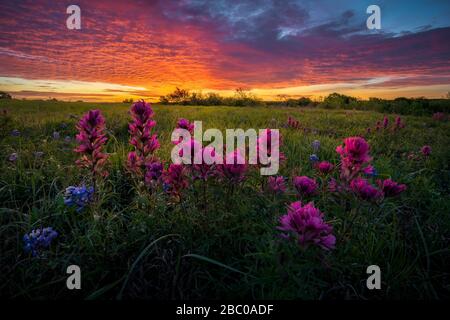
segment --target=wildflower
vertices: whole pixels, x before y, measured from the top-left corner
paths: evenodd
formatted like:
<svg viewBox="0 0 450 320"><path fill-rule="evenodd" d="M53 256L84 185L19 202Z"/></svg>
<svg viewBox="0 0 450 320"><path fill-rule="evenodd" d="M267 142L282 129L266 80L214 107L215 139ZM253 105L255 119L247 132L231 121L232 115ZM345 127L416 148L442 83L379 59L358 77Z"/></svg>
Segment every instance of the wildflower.
<svg viewBox="0 0 450 320"><path fill-rule="evenodd" d="M357 178L353 180L352 180L350 184L350 189L361 198L365 200L373 200L379 198L381 195L380 191L376 188L369 184L369 182L365 179L361 178Z"/></svg>
<svg viewBox="0 0 450 320"><path fill-rule="evenodd" d="M100 111L98 110L91 110L81 118L77 126L79 132L76 136L76 140L78 141L79 145L74 151L81 154L81 158L76 162L78 166L89 169L94 180L99 175L106 176L108 173L102 169L108 157L109 156L101 151L107 140L105 133L104 135L105 127L105 120Z"/></svg>
<svg viewBox="0 0 450 320"><path fill-rule="evenodd" d="M388 127L389 121L388 117L385 116L383 120L383 128L386 129Z"/></svg>
<svg viewBox="0 0 450 320"><path fill-rule="evenodd" d="M273 131L270 129L264 129L263 133L258 136L257 143L257 152L258 164L260 161L260 155L267 155L268 159L272 157L272 150L278 150L279 161L280 163L286 160L286 157L283 152L280 151L280 147L282 143L281 140L281 136L278 132L278 140L275 133L273 141L272 142L272 137Z"/></svg>
<svg viewBox="0 0 450 320"><path fill-rule="evenodd" d="M309 158L311 162L316 163L314 162L318 162L320 160L318 156L315 154L311 154Z"/></svg>
<svg viewBox="0 0 450 320"><path fill-rule="evenodd" d="M38 151L36 152L34 152L34 156L37 158L41 158L44 154L44 152Z"/></svg>
<svg viewBox="0 0 450 320"><path fill-rule="evenodd" d="M145 181L147 185L151 185L151 183L158 180L161 176L163 172L163 164L158 161L154 161L146 164L146 168Z"/></svg>
<svg viewBox="0 0 450 320"><path fill-rule="evenodd" d="M371 165L367 166L363 171L363 172L366 176L373 177L377 176L378 174L377 170L376 169L376 168Z"/></svg>
<svg viewBox="0 0 450 320"><path fill-rule="evenodd" d="M368 135L369 134L371 133L371 129L369 126L366 130Z"/></svg>
<svg viewBox="0 0 450 320"><path fill-rule="evenodd" d="M319 151L320 147L320 145L321 145L319 140L314 140L312 143L312 148L314 152L315 153Z"/></svg>
<svg viewBox="0 0 450 320"><path fill-rule="evenodd" d="M130 111L132 116L132 121L129 125L130 143L134 147L134 151L130 152L128 156L128 168L133 172L141 176L145 176L146 164L152 162L154 157L153 155L156 150L159 149L160 145L156 134L152 134L151 131L156 124L156 123L152 118L154 113L149 103L147 103L143 100L133 103Z"/></svg>
<svg viewBox="0 0 450 320"><path fill-rule="evenodd" d="M283 231L282 236L287 239L294 237L297 241L300 247L305 249L311 246L318 246L326 250L334 249L336 241L335 237L332 233L333 228L323 220L323 213L311 203L302 206L301 202L298 201L291 204L288 208L287 214L282 216L280 219L280 226L276 229Z"/></svg>
<svg viewBox="0 0 450 320"><path fill-rule="evenodd" d="M435 120L438 121L442 121L446 119L445 113L441 112L438 112L434 113L432 117L434 121Z"/></svg>
<svg viewBox="0 0 450 320"><path fill-rule="evenodd" d="M348 181L352 180L360 171L366 164L371 161L371 157L369 155L369 150L370 148L368 144L363 138L359 137L351 137L344 139L344 146L338 146L335 151L340 154L341 162L341 178L342 178Z"/></svg>
<svg viewBox="0 0 450 320"><path fill-rule="evenodd" d="M71 142L72 138L69 136L67 136L64 138L64 142L68 144L69 143Z"/></svg>
<svg viewBox="0 0 450 320"><path fill-rule="evenodd" d="M280 176L272 177L272 176L268 178L268 180L267 187L268 191L276 194L280 194L285 192L286 190L286 186L284 177Z"/></svg>
<svg viewBox="0 0 450 320"><path fill-rule="evenodd" d="M77 187L78 186L70 186L66 189L64 197L64 202L67 206L72 207L76 207L76 212L81 212L93 199L94 188L92 187L87 188L85 185Z"/></svg>
<svg viewBox="0 0 450 320"><path fill-rule="evenodd" d="M18 154L17 153L13 153L9 155L8 160L8 161L12 162L16 162L18 158Z"/></svg>
<svg viewBox="0 0 450 320"><path fill-rule="evenodd" d="M200 180L206 181L208 178L216 175L215 169L215 165L213 164L209 164L205 161L205 157L207 156L212 160L215 158L216 154L215 149L212 147L208 146L204 148L203 147L200 151L202 156L202 163L200 164L194 164L193 167L193 175L194 179L202 179Z"/></svg>
<svg viewBox="0 0 450 320"><path fill-rule="evenodd" d="M421 149L421 153L425 156L427 157L430 156L432 150L431 146L427 145L423 146Z"/></svg>
<svg viewBox="0 0 450 320"><path fill-rule="evenodd" d="M59 140L60 138L60 133L56 131L54 132L53 132L52 136L54 140Z"/></svg>
<svg viewBox="0 0 450 320"><path fill-rule="evenodd" d="M377 183L382 191L385 197L393 197L398 195L404 191L406 190L406 185L402 184L398 184L398 183L390 179L386 179L382 181L377 179Z"/></svg>
<svg viewBox="0 0 450 320"><path fill-rule="evenodd" d="M165 190L171 195L178 198L181 196L181 191L189 186L189 183L187 175L187 170L185 166L181 164L170 164L170 165L167 171L163 172L162 178L165 185Z"/></svg>
<svg viewBox="0 0 450 320"><path fill-rule="evenodd" d="M397 117L396 117L394 130L395 130L399 129L404 128L405 124L402 121L401 117L399 116Z"/></svg>
<svg viewBox="0 0 450 320"><path fill-rule="evenodd" d="M306 176L296 176L298 177L294 177L293 182L294 186L299 194L302 196L308 196L314 194L317 188L317 184L315 180Z"/></svg>
<svg viewBox="0 0 450 320"><path fill-rule="evenodd" d="M15 129L11 132L11 134L12 136L17 137L21 135L21 132L19 130Z"/></svg>
<svg viewBox="0 0 450 320"><path fill-rule="evenodd" d="M53 239L57 237L58 233L50 227L43 228L33 229L30 233L23 236L24 248L25 252L31 252L33 257L37 256L45 249L49 248Z"/></svg>
<svg viewBox="0 0 450 320"><path fill-rule="evenodd" d="M334 168L334 165L331 163L326 161L322 161L316 165L317 171L318 169L321 173L326 174L330 173Z"/></svg>
<svg viewBox="0 0 450 320"><path fill-rule="evenodd" d="M218 170L222 177L226 179L230 182L235 184L240 182L244 180L248 168L244 158L243 158L238 149L227 154L225 158L224 164L218 166Z"/></svg>
<svg viewBox="0 0 450 320"><path fill-rule="evenodd" d="M176 128L183 129L184 129L188 130L191 134L192 135L194 131L194 124L189 122L189 120L182 118L178 120Z"/></svg>

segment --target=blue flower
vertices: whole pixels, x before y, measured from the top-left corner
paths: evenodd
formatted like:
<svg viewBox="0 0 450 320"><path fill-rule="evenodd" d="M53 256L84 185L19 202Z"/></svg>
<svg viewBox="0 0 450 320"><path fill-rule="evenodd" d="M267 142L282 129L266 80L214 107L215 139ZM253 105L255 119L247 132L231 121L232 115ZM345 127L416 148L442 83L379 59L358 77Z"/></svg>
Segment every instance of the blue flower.
<svg viewBox="0 0 450 320"><path fill-rule="evenodd" d="M25 252L31 252L33 257L38 256L42 250L50 247L52 240L58 236L58 233L51 227L47 227L45 228L33 229L30 233L23 236L24 248Z"/></svg>
<svg viewBox="0 0 450 320"><path fill-rule="evenodd" d="M318 152L320 148L320 142L319 140L315 140L312 142L312 146L313 152Z"/></svg>
<svg viewBox="0 0 450 320"><path fill-rule="evenodd" d="M310 161L313 162L317 162L319 161L319 157L315 154L311 154L310 157Z"/></svg>
<svg viewBox="0 0 450 320"><path fill-rule="evenodd" d="M21 135L21 132L19 130L15 129L11 132L11 135L17 137Z"/></svg>
<svg viewBox="0 0 450 320"><path fill-rule="evenodd" d="M88 188L84 185L79 187L75 186L70 186L66 189L64 198L64 202L67 206L72 207L76 207L77 213L83 210L85 206L89 204L92 201L94 190L93 186Z"/></svg>
<svg viewBox="0 0 450 320"><path fill-rule="evenodd" d="M54 140L59 140L60 138L60 133L56 131L52 133L54 134L52 135Z"/></svg>

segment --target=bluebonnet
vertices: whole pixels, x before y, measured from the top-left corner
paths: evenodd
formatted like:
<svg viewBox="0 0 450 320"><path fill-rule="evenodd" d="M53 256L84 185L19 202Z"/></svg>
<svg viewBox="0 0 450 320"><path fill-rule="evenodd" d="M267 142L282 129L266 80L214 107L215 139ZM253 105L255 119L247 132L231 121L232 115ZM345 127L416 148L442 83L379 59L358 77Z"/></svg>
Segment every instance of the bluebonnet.
<svg viewBox="0 0 450 320"><path fill-rule="evenodd" d="M319 161L319 157L315 154L311 154L310 156L310 160L311 162L315 162Z"/></svg>
<svg viewBox="0 0 450 320"><path fill-rule="evenodd" d="M79 187L75 186L69 186L66 190L64 198L64 202L67 206L72 207L76 206L76 211L78 212L82 211L87 204L92 200L94 191L94 187L87 187L83 185Z"/></svg>
<svg viewBox="0 0 450 320"><path fill-rule="evenodd" d="M16 153L12 153L8 158L8 159L10 162L14 162L17 161L18 157L18 154Z"/></svg>
<svg viewBox="0 0 450 320"><path fill-rule="evenodd" d="M21 135L21 132L19 130L15 129L11 132L11 135L17 137Z"/></svg>
<svg viewBox="0 0 450 320"><path fill-rule="evenodd" d="M320 148L320 142L319 140L315 140L312 142L312 146L313 152L318 152Z"/></svg>
<svg viewBox="0 0 450 320"><path fill-rule="evenodd" d="M52 240L58 236L58 233L50 227L43 228L33 229L30 233L23 236L24 248L25 252L31 252L33 257L38 256L41 250L45 249L50 247Z"/></svg>
<svg viewBox="0 0 450 320"><path fill-rule="evenodd" d="M36 151L35 153L34 151L34 156L37 158L41 158L44 154L44 152L40 151Z"/></svg>
<svg viewBox="0 0 450 320"><path fill-rule="evenodd" d="M59 140L60 138L60 133L56 131L52 133L54 134L52 135L54 140Z"/></svg>

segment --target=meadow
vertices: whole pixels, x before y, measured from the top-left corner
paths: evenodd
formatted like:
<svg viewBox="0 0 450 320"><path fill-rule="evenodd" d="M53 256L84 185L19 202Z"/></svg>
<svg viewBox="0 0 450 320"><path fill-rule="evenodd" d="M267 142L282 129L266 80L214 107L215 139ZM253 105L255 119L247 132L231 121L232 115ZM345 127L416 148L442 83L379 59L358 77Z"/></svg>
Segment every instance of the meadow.
<svg viewBox="0 0 450 320"><path fill-rule="evenodd" d="M0 296L33 299L239 299L450 299L450 168L450 122L428 116L401 116L402 126L395 129L396 114L387 114L387 125L381 112L311 108L152 105L160 147L155 153L168 167L172 146L170 136L180 118L203 121L203 128L279 128L282 138L281 150L286 158L277 174L284 177L285 187L281 192L267 189L267 177L261 177L258 170L249 168L244 179L235 185L214 176L206 182L190 179L176 200L169 196L161 183L150 192L144 183L137 181L126 167L128 152L132 150L129 140L130 104L7 100L0 100L1 119L0 148ZM66 188L86 182L86 172L74 164L80 155L73 151L78 144L74 137L78 131L76 126L83 114L92 109L99 109L106 118L106 142L104 151L109 155L105 168L108 174L96 187L94 199L79 212L65 202ZM370 146L371 163L376 170L367 179L375 187L377 179L391 179L406 186L406 190L395 196L369 199L348 191L330 191L329 185L332 178L339 180L342 159L336 149L346 137L362 136ZM290 204L300 199L303 205L311 201L323 214L324 220L332 227L336 242L333 249L327 250L317 245L301 246L294 240L280 237L280 217L285 215ZM58 233L48 247L36 256L24 249L24 236L35 229L50 226ZM317 191L300 198L292 182L293 176L306 176L316 179ZM77 264L82 270L82 290L67 290L66 267ZM366 285L368 265L378 265L381 270L381 290L369 290ZM311 154L334 165L334 169L324 175L317 168Z"/></svg>

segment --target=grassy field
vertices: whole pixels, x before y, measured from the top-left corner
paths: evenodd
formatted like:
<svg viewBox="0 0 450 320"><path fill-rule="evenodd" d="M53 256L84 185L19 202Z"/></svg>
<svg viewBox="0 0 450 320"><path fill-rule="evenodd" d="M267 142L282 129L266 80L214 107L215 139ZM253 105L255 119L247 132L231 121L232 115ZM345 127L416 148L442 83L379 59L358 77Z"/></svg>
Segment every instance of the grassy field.
<svg viewBox="0 0 450 320"><path fill-rule="evenodd" d="M279 128L283 139L281 150L287 159L278 174L288 178L289 191L281 195L268 194L261 189L262 179L256 170L251 171L247 179L231 193L230 186L218 180L208 181L206 196L207 208L198 181L189 184L180 203L170 203L162 189L150 195L137 186L123 167L130 147L128 140L129 105L10 100L0 102L0 108L8 111L1 123L0 146L0 235L1 239L0 272L0 294L4 297L30 298L137 299L224 299L239 298L262 299L421 299L450 298L450 194L450 123L426 117L404 116L405 128L397 131L382 130L368 134L365 130L384 118L382 113L365 111L255 107L230 107L154 106L157 133L161 144L157 155L168 162L171 148L170 135L179 118L203 121L203 128ZM326 181L310 164L311 142L319 139L321 146L317 156L338 165L340 158L335 149L348 136L363 136L371 146L370 153L380 178L391 178L406 185L408 189L399 196L376 202L364 201L352 195L336 195L326 191ZM64 205L64 190L83 181L83 173L75 164L75 126L80 116L90 109L100 109L105 116L108 135L109 175L99 190L94 203L80 213ZM295 242L281 240L276 228L289 203L298 200L290 182L294 175L316 177L322 190L310 198L332 226L337 240L335 250L327 251L314 247L300 249ZM42 257L33 257L23 250L22 236L41 226L51 226L60 233ZM79 265L82 271L82 290L68 290L66 268L72 264ZM374 264L380 266L382 274L382 290L368 290L366 268ZM303 129L284 128L288 115L298 119ZM423 145L432 146L431 156L423 156L420 151ZM11 135L12 130L20 130L20 136ZM9 156L17 153L17 160L10 161ZM59 133L59 140L52 137L55 131ZM396 115L387 115L392 123Z"/></svg>

